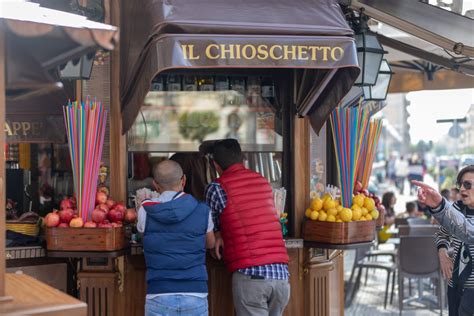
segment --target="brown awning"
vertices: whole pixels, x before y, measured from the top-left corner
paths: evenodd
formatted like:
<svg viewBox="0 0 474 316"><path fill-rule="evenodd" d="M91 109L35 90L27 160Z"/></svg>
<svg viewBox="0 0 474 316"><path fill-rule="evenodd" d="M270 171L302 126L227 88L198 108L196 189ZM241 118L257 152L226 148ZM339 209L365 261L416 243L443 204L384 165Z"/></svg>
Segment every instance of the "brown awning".
<svg viewBox="0 0 474 316"><path fill-rule="evenodd" d="M304 72L309 77L304 80L310 85L300 90L297 107L299 114L313 116L313 126L318 132L330 112L351 87L359 72L356 50L351 30L348 26L336 0L301 0L290 2L282 0L270 2L263 0L241 0L237 3L228 1L210 0L192 2L181 0L145 0L138 6L127 0L123 5L122 37L121 54L121 92L123 127L124 134L133 124L154 77L162 71L175 69L250 68L280 68L321 69L320 73L313 71Z"/></svg>

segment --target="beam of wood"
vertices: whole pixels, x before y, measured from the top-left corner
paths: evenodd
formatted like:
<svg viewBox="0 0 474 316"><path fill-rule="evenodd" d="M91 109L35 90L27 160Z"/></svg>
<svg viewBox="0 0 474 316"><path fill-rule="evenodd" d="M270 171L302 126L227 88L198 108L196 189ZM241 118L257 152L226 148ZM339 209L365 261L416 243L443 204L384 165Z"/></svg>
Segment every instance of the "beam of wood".
<svg viewBox="0 0 474 316"><path fill-rule="evenodd" d="M121 103L120 102L120 44L111 52L111 86L110 123L110 190L111 195L118 200L122 200L127 201L126 183L127 179L127 161L126 136L122 135ZM115 26L120 27L120 10L121 0L110 0L109 5L105 10L111 13L105 15L111 17L110 23Z"/></svg>
<svg viewBox="0 0 474 316"><path fill-rule="evenodd" d="M294 133L293 137L294 151L293 157L294 161L294 190L293 194L294 198L293 200L294 214L295 214L293 223L294 227L295 237L301 237L301 231L304 214L306 208L309 204L310 178L310 154L309 150L310 142L310 126L308 118L302 118L294 117Z"/></svg>
<svg viewBox="0 0 474 316"><path fill-rule="evenodd" d="M6 263L5 252L5 221L6 217L5 210L6 188L5 169L5 151L3 150L0 155L0 297L5 296L5 267ZM5 133L4 129L5 123L6 104L5 93L5 61L6 57L5 52L6 51L5 44L5 32L1 21L0 24L0 127L0 148L4 149L5 143Z"/></svg>
<svg viewBox="0 0 474 316"><path fill-rule="evenodd" d="M433 80L428 80L426 74L419 72L402 70L396 67L393 67L394 74L390 83L389 93L405 93L413 91L428 90L459 89L470 88L474 88L474 77L463 75L463 74L448 70L440 70L435 72Z"/></svg>

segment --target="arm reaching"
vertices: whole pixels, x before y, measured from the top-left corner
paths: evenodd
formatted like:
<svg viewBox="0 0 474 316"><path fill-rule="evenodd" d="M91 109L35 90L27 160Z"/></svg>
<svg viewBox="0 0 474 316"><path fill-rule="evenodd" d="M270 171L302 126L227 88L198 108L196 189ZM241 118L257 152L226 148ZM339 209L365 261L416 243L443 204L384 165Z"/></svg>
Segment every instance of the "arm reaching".
<svg viewBox="0 0 474 316"><path fill-rule="evenodd" d="M418 194L418 199L427 205L431 208L430 212L446 230L460 239L464 242L471 244L474 243L474 218L467 218L460 212L449 202L442 198L440 194L436 190L425 184L418 181L412 181L412 183L420 187Z"/></svg>

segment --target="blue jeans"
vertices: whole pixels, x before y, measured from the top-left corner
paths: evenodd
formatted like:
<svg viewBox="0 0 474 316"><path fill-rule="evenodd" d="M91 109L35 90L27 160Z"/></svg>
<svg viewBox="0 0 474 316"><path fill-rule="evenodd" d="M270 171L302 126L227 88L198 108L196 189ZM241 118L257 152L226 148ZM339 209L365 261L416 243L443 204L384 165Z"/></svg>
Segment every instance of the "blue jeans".
<svg viewBox="0 0 474 316"><path fill-rule="evenodd" d="M146 299L145 310L145 316L176 316L180 315L193 316L208 316L208 302L207 298L201 298L196 296L184 295L164 295L162 296L158 296L152 299Z"/></svg>

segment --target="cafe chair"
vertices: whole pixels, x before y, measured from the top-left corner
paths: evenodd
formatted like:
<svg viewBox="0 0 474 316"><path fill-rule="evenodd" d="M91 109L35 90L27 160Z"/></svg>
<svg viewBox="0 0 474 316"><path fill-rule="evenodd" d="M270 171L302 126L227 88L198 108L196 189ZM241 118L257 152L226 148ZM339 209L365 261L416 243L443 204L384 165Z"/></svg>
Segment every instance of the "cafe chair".
<svg viewBox="0 0 474 316"><path fill-rule="evenodd" d="M416 217L412 218L407 218L407 222L409 226L418 225L430 225L430 220L423 218Z"/></svg>
<svg viewBox="0 0 474 316"><path fill-rule="evenodd" d="M382 270L387 273L386 285L384 301L384 308L386 308L390 286L390 280L392 276L392 282L390 303L393 303L393 298L395 279L396 267L396 263L394 262L369 261L369 257L370 246L365 247L361 247L356 249L356 253L354 263L349 281L349 285L352 285L352 289L350 296L350 302L352 302L360 286L361 281L361 277L363 269L369 269ZM354 284L351 283L356 272L357 269L357 276Z"/></svg>
<svg viewBox="0 0 474 316"><path fill-rule="evenodd" d="M395 227L398 227L402 225L408 225L408 223L407 218L395 218L395 222L394 223Z"/></svg>
<svg viewBox="0 0 474 316"><path fill-rule="evenodd" d="M399 226L399 236L434 236L434 235L439 229L440 228L436 225L427 224L423 225L403 225Z"/></svg>
<svg viewBox="0 0 474 316"><path fill-rule="evenodd" d="M433 235L429 236L400 236L400 241L398 259L398 280L399 302L399 313L402 315L404 295L404 278L419 279L430 278L437 279L440 287L437 292L438 302L440 310L440 315L442 315L444 303L444 285L439 262L437 250L435 243L435 238Z"/></svg>

